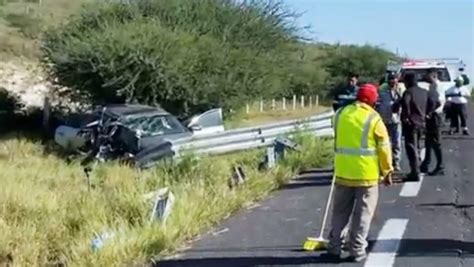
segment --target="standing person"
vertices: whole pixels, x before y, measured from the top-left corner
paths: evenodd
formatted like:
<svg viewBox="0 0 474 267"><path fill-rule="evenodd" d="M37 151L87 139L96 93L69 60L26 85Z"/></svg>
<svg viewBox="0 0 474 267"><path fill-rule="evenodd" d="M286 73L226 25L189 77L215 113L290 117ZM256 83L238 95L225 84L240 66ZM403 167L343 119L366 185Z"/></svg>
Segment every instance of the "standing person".
<svg viewBox="0 0 474 267"><path fill-rule="evenodd" d="M380 80L379 92L389 87L390 79L395 79L396 81L399 92L403 95L404 90L405 92L405 87L403 83L398 83L398 82L400 79L400 73L392 72L387 75L387 78L385 78L385 77Z"/></svg>
<svg viewBox="0 0 474 267"><path fill-rule="evenodd" d="M380 177L383 176L386 185L392 184L391 175L393 171L390 143L387 130L379 114L373 109L378 97L377 88L370 84L364 84L358 92L356 102L338 110L334 118L335 140L335 191L332 220L332 227L329 238L328 253L321 255L331 261L340 261L341 247L343 237L342 232L351 218L348 249L350 254L348 261L360 262L366 258L367 237L372 219L377 205Z"/></svg>
<svg viewBox="0 0 474 267"><path fill-rule="evenodd" d="M427 173L431 162L431 156L433 150L436 158L436 168L428 174L433 175L444 175L443 157L441 145L441 130L443 123L443 114L445 99L445 94L439 83L437 71L433 69L427 74L427 80L430 85L429 88L428 95L432 101L434 108L427 113L425 141L425 157L420 167L420 171L423 173Z"/></svg>
<svg viewBox="0 0 474 267"><path fill-rule="evenodd" d="M449 88L446 92L446 96L450 104L450 117L451 122L449 134L458 133L461 125L464 136L465 135L469 135L469 132L466 121L467 119L467 106L469 99L471 95L471 90L464 86L464 81L461 75L455 79L455 86ZM459 119L461 123L459 126Z"/></svg>
<svg viewBox="0 0 474 267"><path fill-rule="evenodd" d="M401 157L401 122L400 118L401 110L400 106L404 88L398 82L398 77L395 73L388 76L388 83L381 89L378 101L377 110L380 114L387 128L390 138L393 157L393 166L395 171L400 171L401 169L400 165Z"/></svg>
<svg viewBox="0 0 474 267"><path fill-rule="evenodd" d="M347 77L347 85L339 90L336 94L335 98L333 101L333 110L336 111L340 108L350 104L354 102L355 101L358 89L359 89L357 85L359 76L358 74L352 74Z"/></svg>
<svg viewBox="0 0 474 267"><path fill-rule="evenodd" d="M405 74L404 81L406 88L402 98L402 110L401 114L402 124L402 132L405 139L405 147L408 159L410 163L410 172L406 178L406 181L420 181L420 161L419 144L422 132L425 129L426 115L433 106L431 99L428 95L428 91L418 86L416 77L414 73L410 72Z"/></svg>

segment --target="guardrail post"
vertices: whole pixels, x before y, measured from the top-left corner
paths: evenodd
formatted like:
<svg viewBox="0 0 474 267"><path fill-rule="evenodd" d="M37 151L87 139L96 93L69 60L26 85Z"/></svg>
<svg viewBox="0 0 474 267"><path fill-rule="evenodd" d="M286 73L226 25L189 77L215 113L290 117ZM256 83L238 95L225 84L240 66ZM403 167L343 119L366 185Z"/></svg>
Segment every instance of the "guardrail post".
<svg viewBox="0 0 474 267"><path fill-rule="evenodd" d="M293 95L293 110L296 110L296 95Z"/></svg>
<svg viewBox="0 0 474 267"><path fill-rule="evenodd" d="M275 151L275 146L270 146L272 147L267 148L267 168L274 168L276 166Z"/></svg>
<svg viewBox="0 0 474 267"><path fill-rule="evenodd" d="M167 188L165 188L156 193L156 194L153 207L151 216L150 221L151 223L154 219L158 219L162 221L162 222L166 222L166 221L170 214L174 204L175 200L175 198L171 191Z"/></svg>
<svg viewBox="0 0 474 267"><path fill-rule="evenodd" d="M286 99L287 98L283 97L282 102L282 109L285 110L286 110Z"/></svg>

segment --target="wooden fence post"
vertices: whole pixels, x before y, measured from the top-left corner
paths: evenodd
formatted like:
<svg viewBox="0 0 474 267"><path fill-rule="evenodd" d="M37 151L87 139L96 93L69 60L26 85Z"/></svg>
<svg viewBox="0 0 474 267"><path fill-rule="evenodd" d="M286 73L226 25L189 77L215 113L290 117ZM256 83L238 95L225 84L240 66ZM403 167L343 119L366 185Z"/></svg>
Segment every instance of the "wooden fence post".
<svg viewBox="0 0 474 267"><path fill-rule="evenodd" d="M285 110L286 110L286 99L287 98L283 97L282 102L282 109Z"/></svg>

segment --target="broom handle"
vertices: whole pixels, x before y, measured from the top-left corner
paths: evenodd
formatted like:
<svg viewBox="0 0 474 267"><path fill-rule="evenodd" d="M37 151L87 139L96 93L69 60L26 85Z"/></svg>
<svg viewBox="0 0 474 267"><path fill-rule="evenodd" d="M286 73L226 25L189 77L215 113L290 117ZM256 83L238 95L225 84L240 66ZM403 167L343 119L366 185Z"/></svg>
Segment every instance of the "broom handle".
<svg viewBox="0 0 474 267"><path fill-rule="evenodd" d="M323 237L323 233L325 228L330 205L334 188L335 182L335 174L333 174L330 190L328 200L326 204L325 210L321 227L319 238L321 238Z"/></svg>

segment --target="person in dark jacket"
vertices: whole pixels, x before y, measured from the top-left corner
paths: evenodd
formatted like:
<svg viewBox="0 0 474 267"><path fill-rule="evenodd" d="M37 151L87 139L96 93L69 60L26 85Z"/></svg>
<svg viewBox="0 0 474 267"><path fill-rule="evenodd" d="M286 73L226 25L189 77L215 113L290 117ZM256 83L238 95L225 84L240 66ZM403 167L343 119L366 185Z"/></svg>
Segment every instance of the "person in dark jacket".
<svg viewBox="0 0 474 267"><path fill-rule="evenodd" d="M402 133L405 139L405 147L408 159L410 163L410 172L406 178L406 181L420 181L420 162L419 143L426 124L426 116L434 111L435 106L432 99L429 96L428 91L418 86L415 74L410 72L405 74L404 81L406 89L403 95L401 104L402 106L401 116L402 122Z"/></svg>
<svg viewBox="0 0 474 267"><path fill-rule="evenodd" d="M428 93L435 106L433 111L429 114L427 114L426 128L425 143L425 157L420 167L420 171L424 173L428 172L428 169L431 163L431 155L433 150L436 159L436 168L428 174L432 175L444 175L443 154L441 144L441 130L443 122L442 119L443 107L445 100L444 92L439 83L437 71L436 69L431 69L426 78L429 84L430 84Z"/></svg>
<svg viewBox="0 0 474 267"><path fill-rule="evenodd" d="M335 111L342 107L346 106L355 102L357 93L358 91L358 86L357 86L359 75L357 74L352 74L348 76L347 81L347 85L339 90L336 94L335 98L333 101L333 110Z"/></svg>

